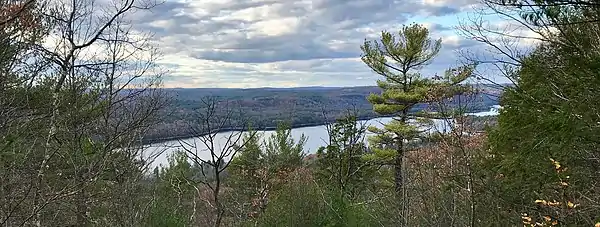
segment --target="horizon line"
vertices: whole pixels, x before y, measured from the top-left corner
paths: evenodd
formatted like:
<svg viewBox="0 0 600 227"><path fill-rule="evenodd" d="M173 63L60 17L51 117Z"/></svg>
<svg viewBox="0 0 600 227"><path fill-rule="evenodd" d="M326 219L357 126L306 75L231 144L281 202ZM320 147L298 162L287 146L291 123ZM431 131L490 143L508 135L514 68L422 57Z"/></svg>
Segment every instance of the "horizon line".
<svg viewBox="0 0 600 227"><path fill-rule="evenodd" d="M237 89L241 90L248 89L289 89L310 88L350 88L371 87L379 87L376 85L357 85L353 86L308 86L286 87L267 87L269 86L261 87L249 87L243 88L237 87L239 88L231 87L163 87L160 89ZM477 83L473 85L490 85L494 86L501 85L513 85L510 83L500 83L496 84L492 83Z"/></svg>

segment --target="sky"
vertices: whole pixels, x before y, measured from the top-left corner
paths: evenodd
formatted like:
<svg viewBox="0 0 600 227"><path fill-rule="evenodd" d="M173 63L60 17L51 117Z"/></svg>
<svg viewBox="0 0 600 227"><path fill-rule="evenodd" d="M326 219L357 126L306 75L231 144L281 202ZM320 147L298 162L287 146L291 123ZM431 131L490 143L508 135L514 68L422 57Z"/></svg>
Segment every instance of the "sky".
<svg viewBox="0 0 600 227"><path fill-rule="evenodd" d="M164 87L211 87L234 88L269 87L332 86L355 86L374 85L381 77L371 71L360 59L360 45L367 39L377 39L383 29L396 33L402 25L414 22L423 24L430 29L433 38L442 38L442 49L432 64L422 71L425 76L443 72L447 68L458 66L461 61L457 51L466 49L481 50L484 45L458 34L455 27L473 14L478 0L179 0L165 0L167 1L149 11L137 13L134 27L140 31L153 33L152 41L163 55L156 63L169 70L164 79ZM499 18L493 17L486 19L491 23L503 23ZM489 78L495 81L504 82L503 78L490 74Z"/></svg>

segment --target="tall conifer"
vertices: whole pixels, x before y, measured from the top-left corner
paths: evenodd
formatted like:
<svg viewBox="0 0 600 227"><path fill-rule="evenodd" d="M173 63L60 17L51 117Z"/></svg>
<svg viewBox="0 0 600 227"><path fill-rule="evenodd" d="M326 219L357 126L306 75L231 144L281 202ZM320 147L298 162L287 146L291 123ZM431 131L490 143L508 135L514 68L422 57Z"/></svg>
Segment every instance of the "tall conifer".
<svg viewBox="0 0 600 227"><path fill-rule="evenodd" d="M361 48L363 52L362 61L378 74L383 76L383 80L378 80L377 84L382 90L382 94L371 94L368 98L375 112L382 115L393 116L393 120L386 124L382 128L370 127L369 130L377 135L370 138L374 153L372 158L389 159L394 167L395 175L395 189L398 194L402 193L403 187L403 176L402 165L405 152L410 149L413 140L421 136L420 125L432 124L431 118L439 117L437 113L424 111L416 112L410 110L420 103L429 103L452 97L468 90L468 86L459 84L470 76L475 66L470 65L448 70L443 76L423 77L418 71L430 64L440 51L442 39L432 40L428 29L417 23L404 27L395 35L387 31L383 31L379 40L371 41L365 41Z"/></svg>

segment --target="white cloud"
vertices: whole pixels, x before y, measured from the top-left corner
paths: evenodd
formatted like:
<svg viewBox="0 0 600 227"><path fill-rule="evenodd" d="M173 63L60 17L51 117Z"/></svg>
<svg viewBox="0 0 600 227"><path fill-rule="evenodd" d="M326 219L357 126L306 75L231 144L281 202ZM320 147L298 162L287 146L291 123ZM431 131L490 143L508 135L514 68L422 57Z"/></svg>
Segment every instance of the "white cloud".
<svg viewBox="0 0 600 227"><path fill-rule="evenodd" d="M174 22L175 21L167 20L157 20L149 23L150 26L157 28L168 28L173 26Z"/></svg>
<svg viewBox="0 0 600 227"><path fill-rule="evenodd" d="M325 85L331 86L374 85L378 77L360 61L360 46L365 39L377 39L382 30L396 31L405 23L413 21L424 23L432 32L433 38L443 37L444 48L434 63L426 70L427 74L446 69L456 62L455 50L476 45L450 31L450 27L457 24L456 15L472 6L478 0L311 0L290 1L286 0L189 0L185 1L168 1L153 11L137 14L134 20L137 29L156 33L152 41L165 55L159 63L169 68L171 72L164 82L167 87L231 87L298 86Z"/></svg>
<svg viewBox="0 0 600 227"><path fill-rule="evenodd" d="M459 47L464 39L461 37L457 35L451 35L442 38L442 45L454 47Z"/></svg>
<svg viewBox="0 0 600 227"><path fill-rule="evenodd" d="M448 3L448 1L446 0L422 0L422 2L424 5L441 6L442 6Z"/></svg>
<svg viewBox="0 0 600 227"><path fill-rule="evenodd" d="M261 36L259 35L272 36L278 36L290 34L295 33L296 29L299 24L299 18L287 17L289 18L271 19L267 20L259 21L249 26L250 29L255 31L249 33L249 38L256 36L254 35Z"/></svg>

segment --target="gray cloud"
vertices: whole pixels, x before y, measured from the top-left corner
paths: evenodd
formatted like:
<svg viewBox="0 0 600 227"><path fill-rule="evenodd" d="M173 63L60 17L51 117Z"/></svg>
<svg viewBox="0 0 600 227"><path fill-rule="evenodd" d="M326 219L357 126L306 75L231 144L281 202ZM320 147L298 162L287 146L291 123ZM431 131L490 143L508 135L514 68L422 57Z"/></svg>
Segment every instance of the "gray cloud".
<svg viewBox="0 0 600 227"><path fill-rule="evenodd" d="M252 2L241 0L234 0L218 5L200 5L194 1L185 3L168 1L151 12L139 17L143 29L155 33L160 46L169 46L168 52L184 52L191 56L202 59L234 62L255 63L290 60L302 60L320 58L344 58L360 55L358 46L342 50L333 49L328 42L337 39L341 45L348 44L357 45L370 33L361 28L393 22L399 24L404 23L411 14L422 12L428 15L440 16L459 12L462 2L457 5L433 6L410 0L393 1L387 0L336 0L290 1L285 0ZM289 30L284 33L270 36L264 35L249 37L247 35L257 30L253 25L273 30ZM256 20L240 18L252 11L263 15L256 16ZM274 20L274 24L259 24L266 18ZM285 18L289 18L289 24L279 23ZM440 26L434 29L446 29Z"/></svg>
<svg viewBox="0 0 600 227"><path fill-rule="evenodd" d="M194 0L182 2L168 0L151 11L137 14L132 18L139 30L154 33L153 43L169 58L162 63L174 72L165 82L201 86L255 86L329 85L353 84L358 85L373 84L376 77L358 58L361 53L359 48L365 38L376 38L382 30L393 30L417 16L424 18L433 18L457 14L463 11L477 0L450 0L440 3L435 2L440 0L303 0L296 1L282 0L264 0L260 1L238 0L224 0L219 3L207 3L201 0ZM455 63L454 50L466 48L475 48L479 44L473 41L460 39L446 42L440 55L428 70L432 72L445 69ZM448 35L453 29L445 23L429 23L429 28L435 36Z"/></svg>

